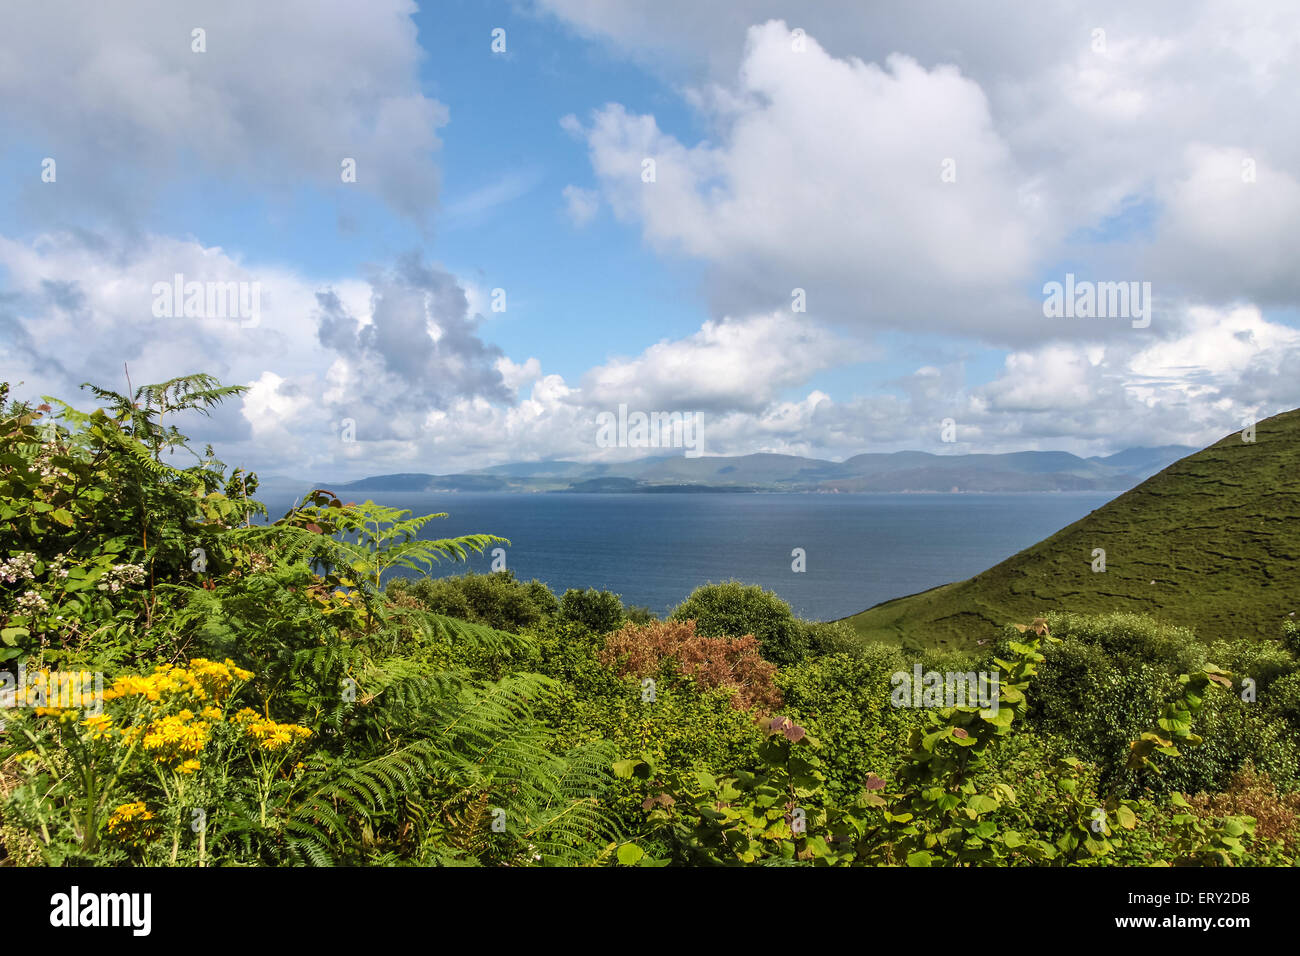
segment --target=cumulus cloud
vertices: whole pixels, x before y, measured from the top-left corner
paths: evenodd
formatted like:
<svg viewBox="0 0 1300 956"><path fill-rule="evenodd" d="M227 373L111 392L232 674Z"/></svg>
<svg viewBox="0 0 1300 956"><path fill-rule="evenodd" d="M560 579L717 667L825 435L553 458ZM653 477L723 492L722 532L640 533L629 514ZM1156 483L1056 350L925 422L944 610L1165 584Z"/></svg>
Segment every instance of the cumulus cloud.
<svg viewBox="0 0 1300 956"><path fill-rule="evenodd" d="M1257 307L1227 308L1195 307L1172 315L1170 334L1164 337L1137 334L1087 348L1058 342L1012 351L990 382L973 381L963 362L923 366L886 384L888 389L837 401L815 389L800 400L774 400L755 412L731 412L708 419L709 452L741 454L762 449L840 459L863 451L918 449L941 453L962 452L995 453L1029 449L1064 450L1082 455L1107 454L1124 447L1209 443L1253 421L1300 405L1300 384L1289 370L1300 367L1300 332L1287 325L1266 320ZM957 444L941 442L942 422L951 417L957 424Z"/></svg>
<svg viewBox="0 0 1300 956"><path fill-rule="evenodd" d="M145 380L158 381L198 366L226 379L258 355L277 354L286 368L302 362L289 344L311 334L306 317L314 300L312 285L287 269L250 265L223 249L168 236L124 237L109 233L74 231L38 235L30 243L0 236L0 266L7 274L8 297L0 306L8 327L20 333L5 359L7 366L38 363L44 366L43 382L66 391L83 381L120 382L124 360ZM155 306L171 304L172 296L159 293L159 287L173 287L179 274L183 283L197 282L216 287L244 283L259 290L257 320L237 314L237 297L225 302L223 309L208 313L206 297L197 315ZM355 295L357 282L341 283L341 295Z"/></svg>
<svg viewBox="0 0 1300 956"><path fill-rule="evenodd" d="M519 459L633 457L639 450L598 448L595 416L615 408L703 412L708 453L785 452L830 457L904 448L954 451L937 440L943 418L958 421L958 450L992 452L1037 447L1098 454L1137 444L1206 443L1257 417L1300 404L1300 332L1277 317L1300 305L1291 234L1300 211L1300 131L1287 112L1300 75L1295 5L1262 0L1246 14L1225 0L1010 3L813 4L786 23L789 4L772 0L703 4L690 0L537 0L544 9L668 76L705 131L689 137L659 117L614 102L559 124L585 146L594 178L562 190L563 209L577 227L606 211L639 231L653 252L704 264L709 310L694 333L640 342L566 377L490 342L509 327L482 322L487 293L413 254L355 276L312 276L198 241L123 228L89 228L95 210L133 220L174 173L218 185L236 179L259 195L309 184L370 191L403 215L426 222L439 194L435 156L448 109L422 93L410 0L376 0L363 13L344 5L141 2L129 20L115 10L56 1L15 13L0 39L0 125L59 162L58 189L41 189L36 167L15 201L27 221L81 224L0 240L0 377L68 398L85 379L122 387L124 361L137 384L202 369L250 391L201 427L228 460L307 477L344 478L390 471L450 472ZM1045 320L1039 288L1068 268L1087 280L1151 280L1158 306L1149 330L1118 322ZM154 288L178 275L204 283L256 283L261 313L253 324L225 314L157 315ZM532 165L490 180L447 212L460 225L479 223L549 178ZM884 340L895 346L888 380L830 387L826 371L879 358ZM338 183L342 158L357 159L357 186ZM206 30L207 53L191 52L193 28ZM802 290L808 312L791 311L793 291Z"/></svg>
<svg viewBox="0 0 1300 956"><path fill-rule="evenodd" d="M1293 306L1300 303L1300 270L1295 269L1295 234L1300 215L1300 183L1292 173L1241 148L1192 143L1184 150L1174 178L1156 190L1164 209L1155 241L1143 257L1143 264L1155 280L1191 288L1217 303L1248 299L1262 305Z"/></svg>
<svg viewBox="0 0 1300 956"><path fill-rule="evenodd" d="M1095 279L1143 278L1169 303L1300 305L1296 274L1285 256L1297 205L1300 138L1285 91L1300 84L1294 37L1300 29L1300 10L1283 0L1262 0L1247 7L1225 0L1135 5L1113 0L1037 5L996 2L966 6L923 0L902 6L830 2L799 10L799 22L772 21L789 12L774 0L702 5L680 0L634 0L613 6L578 0L539 0L539 5L585 35L610 43L670 77L711 128L708 139L689 144L616 103L600 110L586 129L592 165L617 214L640 226L648 240L710 264L715 313L753 309L780 284L806 285L825 315L879 327L934 328L1012 347L1051 337L1020 279L1064 261L1080 262ZM657 185L638 189L641 156L662 157ZM940 184L937 163L954 158L956 182ZM806 30L807 50L794 55L788 29ZM1248 185L1242 179L1246 160L1257 173Z"/></svg>
<svg viewBox="0 0 1300 956"><path fill-rule="evenodd" d="M57 161L58 190L43 188L36 164L22 200L31 211L62 219L95 208L131 221L156 195L160 175L198 168L218 182L238 176L266 191L287 194L304 183L341 187L342 160L356 160L356 188L373 192L404 215L425 222L437 201L438 177L433 155L440 145L436 130L448 121L447 107L421 93L417 69L420 55L410 0L380 0L361 6L294 0L272 4L244 2L213 4L187 0L139 0L127 10L115 5L53 0L12 9L0 34L0 124ZM205 52L195 52L195 29L202 29Z"/></svg>
<svg viewBox="0 0 1300 956"><path fill-rule="evenodd" d="M595 404L612 406L621 403L641 409L720 410L756 411L766 406L782 389L803 383L819 370L865 357L865 350L794 313L775 312L738 319L706 322L699 331L685 338L658 342L633 358L617 358L589 371L583 379L583 395Z"/></svg>
<svg viewBox="0 0 1300 956"><path fill-rule="evenodd" d="M775 20L750 29L737 87L718 119L723 141L688 146L661 130L653 116L632 114L617 103L597 111L584 131L594 171L616 216L639 225L656 248L703 259L712 265L715 308L728 313L767 309L802 287L814 314L872 326L986 333L999 326L1016 327L1029 309L1021 286L1032 273L1038 230L1034 207L1020 191L1022 176L996 131L982 90L950 66L928 70L907 56L891 56L884 65L831 57L813 37L796 38L784 23Z"/></svg>
<svg viewBox="0 0 1300 956"><path fill-rule="evenodd" d="M990 452L1037 447L1101 453L1136 444L1206 443L1257 417L1300 404L1300 333L1249 305L1227 309L1202 306L1173 312L1163 329L1133 330L1087 348L1057 340L1012 351L991 382L972 381L962 360L920 365L912 372L840 400L809 383L827 368L880 357L858 339L789 310L707 321L695 333L654 343L634 355L611 357L570 383L532 358L514 360L483 339L461 282L412 254L362 280L315 280L239 260L219 249L161 236L127 247L93 234L58 234L26 243L0 238L0 265L10 277L0 307L4 379L38 384L43 392L73 398L81 380L123 386L123 361L137 384L201 368L251 391L197 431L217 441L227 461L329 480L392 471L452 472L515 460L627 458L644 454L638 449L603 449L596 442L598 415L625 403L631 410L702 412L705 449L710 455L769 451L838 458L869 450L955 450L938 442L942 419L958 421L958 450ZM152 287L179 272L201 281L257 281L265 288L264 315L256 328L224 316L156 317Z"/></svg>
<svg viewBox="0 0 1300 956"><path fill-rule="evenodd" d="M416 437L420 426L411 414L444 408L460 397L479 397L500 403L512 399L497 363L502 356L500 349L483 342L477 335L478 318L469 314L467 295L454 277L409 255L393 270L372 277L370 301L363 316L349 313L333 292L319 293L319 341L337 356L331 370L332 391L357 410L358 420L375 438Z"/></svg>
<svg viewBox="0 0 1300 956"><path fill-rule="evenodd" d="M1261 418L1300 405L1300 385L1287 370L1300 364L1300 332L1287 325L1267 320L1256 306L1222 309L1202 306L1185 309L1175 316L1177 333L1159 337L1134 334L1088 350L1055 345L1008 354L1000 377L970 392L979 402L978 411L992 426L999 421L1025 441L1102 450L1137 445L1206 444L1239 427L1247 418Z"/></svg>
<svg viewBox="0 0 1300 956"><path fill-rule="evenodd" d="M503 352L481 340L463 288L453 276L411 255L363 280L344 278L317 282L288 270L243 262L219 248L159 235L127 243L97 234L54 233L24 242L0 236L0 267L7 275L7 294L0 301L0 377L27 385L17 391L32 398L31 388L73 400L82 381L125 388L125 364L135 384L164 380L185 372L206 371L229 384L251 385L238 421L225 417L229 438L249 441L232 451L268 460L326 463L361 452L361 442L341 444L342 420L349 419L379 459L418 456L429 415L464 400L506 404L515 400L502 369L510 370L515 387L537 367L502 365ZM178 274L185 290L194 282L204 289L242 283L259 290L261 309L256 324L239 314L158 310L160 287L167 306Z"/></svg>

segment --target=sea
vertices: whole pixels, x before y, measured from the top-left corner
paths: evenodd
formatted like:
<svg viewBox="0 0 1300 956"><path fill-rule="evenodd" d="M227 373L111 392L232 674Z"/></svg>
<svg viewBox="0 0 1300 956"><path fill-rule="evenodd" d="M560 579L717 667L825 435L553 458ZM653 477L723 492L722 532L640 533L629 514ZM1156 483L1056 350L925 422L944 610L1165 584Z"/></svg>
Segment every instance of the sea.
<svg viewBox="0 0 1300 956"><path fill-rule="evenodd" d="M808 620L836 620L885 601L972 576L1078 520L1114 497L1114 493L928 494L654 493L445 493L375 492L363 496L417 514L446 513L447 517L428 523L422 536L438 538L489 532L509 539L503 562L521 580L541 579L558 595L570 588L595 588L617 592L625 603L666 614L701 584L734 580L766 587L788 601L798 616ZM445 562L431 572L436 575L493 570L491 550L464 563ZM292 502L268 500L272 518L281 516Z"/></svg>

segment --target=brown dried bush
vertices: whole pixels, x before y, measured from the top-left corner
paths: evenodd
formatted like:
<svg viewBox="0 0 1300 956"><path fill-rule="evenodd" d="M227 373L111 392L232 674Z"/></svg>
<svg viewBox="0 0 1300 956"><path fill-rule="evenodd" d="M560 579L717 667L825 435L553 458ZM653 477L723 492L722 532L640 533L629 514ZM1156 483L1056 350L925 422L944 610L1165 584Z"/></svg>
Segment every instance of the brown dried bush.
<svg viewBox="0 0 1300 956"><path fill-rule="evenodd" d="M1300 846L1300 792L1280 793L1267 772L1258 771L1248 762L1232 777L1226 790L1217 794L1198 794L1189 802L1203 816L1250 816L1256 819L1255 840L1269 843L1280 840L1289 852Z"/></svg>
<svg viewBox="0 0 1300 956"><path fill-rule="evenodd" d="M608 636L597 658L622 676L651 677L661 674L666 665L675 673L693 678L704 687L732 690L731 703L738 709L757 709L779 707L783 699L773 680L777 667L760 657L758 640L752 634L737 638L707 637L697 634L694 620L682 621L654 621L641 625L630 622Z"/></svg>

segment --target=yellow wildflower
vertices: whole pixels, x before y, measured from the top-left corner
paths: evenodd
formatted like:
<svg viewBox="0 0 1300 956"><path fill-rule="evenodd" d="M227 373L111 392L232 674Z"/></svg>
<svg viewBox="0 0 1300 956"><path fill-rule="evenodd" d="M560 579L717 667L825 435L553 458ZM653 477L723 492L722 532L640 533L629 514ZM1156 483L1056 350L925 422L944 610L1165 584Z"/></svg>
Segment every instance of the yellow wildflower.
<svg viewBox="0 0 1300 956"><path fill-rule="evenodd" d="M118 806L110 817L108 824L110 832L123 823L135 820L148 820L154 817L143 802L134 802Z"/></svg>
<svg viewBox="0 0 1300 956"><path fill-rule="evenodd" d="M112 716L101 714L86 718L80 723L88 729L91 739L98 740L103 739L109 735L112 729Z"/></svg>
<svg viewBox="0 0 1300 956"><path fill-rule="evenodd" d="M110 816L107 825L109 835L124 842L136 845L141 845L156 836L158 831L156 823L153 823L154 815L143 802L135 802L118 806Z"/></svg>
<svg viewBox="0 0 1300 956"><path fill-rule="evenodd" d="M249 708L244 708L236 714L234 720L243 726L246 736L255 740L265 750L274 751L290 747L295 740L303 740L311 735L310 729L294 724L281 724L259 715Z"/></svg>
<svg viewBox="0 0 1300 956"><path fill-rule="evenodd" d="M209 738L210 724L195 719L195 715L187 709L177 714L157 719L149 727L142 740L144 749L154 753L156 761L163 762L177 760L196 755L203 749Z"/></svg>
<svg viewBox="0 0 1300 956"><path fill-rule="evenodd" d="M203 700L210 696L218 701L226 696L236 680L247 680L253 676L251 672L237 667L229 657L222 663L200 658L191 659L189 674L196 688L196 696Z"/></svg>

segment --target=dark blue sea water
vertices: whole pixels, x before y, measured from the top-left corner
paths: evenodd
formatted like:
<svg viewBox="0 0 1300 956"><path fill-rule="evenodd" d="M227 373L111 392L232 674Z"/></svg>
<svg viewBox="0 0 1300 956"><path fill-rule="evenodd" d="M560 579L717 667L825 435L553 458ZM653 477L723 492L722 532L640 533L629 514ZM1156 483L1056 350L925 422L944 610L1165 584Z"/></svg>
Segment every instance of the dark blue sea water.
<svg viewBox="0 0 1300 956"><path fill-rule="evenodd" d="M520 579L541 579L559 595L567 588L595 587L619 593L626 604L646 605L658 614L670 610L700 584L734 578L775 590L805 619L830 620L851 614L880 602L974 575L1079 519L1114 496L1092 493L904 495L896 494L449 494L375 493L366 497L418 513L447 512L449 517L426 526L427 538L486 532L510 538L506 564ZM793 573L791 551L805 548L807 572ZM473 556L469 568L490 571L491 557ZM466 566L445 564L435 573L462 573ZM284 513L288 504L271 503L273 517Z"/></svg>

